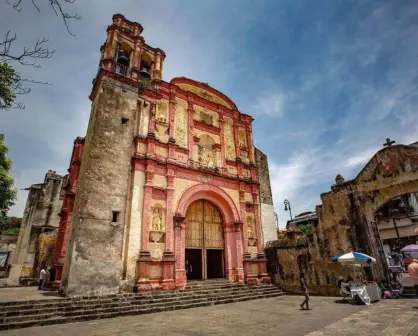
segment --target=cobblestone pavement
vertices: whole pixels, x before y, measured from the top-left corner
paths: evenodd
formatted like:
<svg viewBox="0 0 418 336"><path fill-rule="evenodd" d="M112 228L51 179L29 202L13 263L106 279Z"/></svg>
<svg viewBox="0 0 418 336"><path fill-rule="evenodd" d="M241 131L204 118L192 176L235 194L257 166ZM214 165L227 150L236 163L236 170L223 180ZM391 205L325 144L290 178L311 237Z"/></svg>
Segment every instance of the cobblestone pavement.
<svg viewBox="0 0 418 336"><path fill-rule="evenodd" d="M318 331L310 333L309 336L361 336L365 335L370 336L418 336L418 300L384 300L365 309L342 319Z"/></svg>
<svg viewBox="0 0 418 336"><path fill-rule="evenodd" d="M216 336L220 335L259 336L271 335L278 336L282 335L297 336L307 335L312 336L363 336L418 336L418 300L384 300L369 307L344 304L335 298L312 297L313 311L301 311L299 307L303 297L293 296L285 296L278 298L273 298L222 305L135 316L59 325L12 330L0 332L0 336L83 336L87 335L96 336L130 336L134 335L149 336L169 335L174 336Z"/></svg>
<svg viewBox="0 0 418 336"><path fill-rule="evenodd" d="M349 315L368 308L346 304L335 303L335 298L312 297L313 311L301 311L299 305L304 298L296 296L285 296L281 297L249 301L230 304L151 314L58 325L12 330L0 332L0 336L96 336L130 336L134 335L149 336L167 335L172 336L213 336L223 335L232 336L236 335L243 336L287 335L292 336L302 336L326 326Z"/></svg>

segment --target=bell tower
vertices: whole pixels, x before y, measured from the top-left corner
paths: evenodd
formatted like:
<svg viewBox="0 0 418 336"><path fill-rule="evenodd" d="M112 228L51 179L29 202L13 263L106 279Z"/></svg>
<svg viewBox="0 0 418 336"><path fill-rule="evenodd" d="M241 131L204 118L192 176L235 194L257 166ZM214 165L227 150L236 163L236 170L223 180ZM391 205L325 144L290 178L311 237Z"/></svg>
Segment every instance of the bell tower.
<svg viewBox="0 0 418 336"><path fill-rule="evenodd" d="M79 181L74 203L74 208L61 283L60 290L66 296L115 294L119 292L124 271L123 261L125 253L124 241L130 217L131 185L133 177L132 157L135 152L134 139L142 134L146 135L151 105L148 97L157 97L162 81L162 73L165 54L161 49L149 47L141 35L143 28L139 23L131 22L121 15L117 14L113 16L113 23L107 28L107 40L100 49L101 55L98 72L93 82L93 87L90 97L92 103L90 117L81 164Z"/></svg>
<svg viewBox="0 0 418 336"><path fill-rule="evenodd" d="M162 79L163 63L165 58L165 54L160 48L153 48L146 44L144 39L141 35L144 29L141 24L127 20L124 16L117 14L113 16L113 24L108 27L107 32L107 39L105 43L101 48L101 56L100 67L109 71L138 82L146 89L150 88L154 80L158 81Z"/></svg>

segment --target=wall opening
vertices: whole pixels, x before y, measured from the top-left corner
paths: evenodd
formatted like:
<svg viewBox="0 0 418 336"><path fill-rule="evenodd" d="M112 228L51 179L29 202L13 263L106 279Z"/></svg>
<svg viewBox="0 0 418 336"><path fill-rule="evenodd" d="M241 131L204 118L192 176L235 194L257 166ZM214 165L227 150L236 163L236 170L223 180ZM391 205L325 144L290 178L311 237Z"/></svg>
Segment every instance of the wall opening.
<svg viewBox="0 0 418 336"><path fill-rule="evenodd" d="M112 213L112 222L115 223L119 222L119 216L120 212L115 210L113 210Z"/></svg>

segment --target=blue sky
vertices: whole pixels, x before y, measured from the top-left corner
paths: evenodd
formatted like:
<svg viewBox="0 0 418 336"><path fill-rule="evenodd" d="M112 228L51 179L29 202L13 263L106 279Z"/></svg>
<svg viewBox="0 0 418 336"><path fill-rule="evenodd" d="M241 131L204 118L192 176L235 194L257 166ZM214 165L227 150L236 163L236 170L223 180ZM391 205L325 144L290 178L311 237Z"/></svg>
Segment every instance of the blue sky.
<svg viewBox="0 0 418 336"><path fill-rule="evenodd" d="M163 49L167 55L164 66L164 80L182 76L209 83L235 101L241 111L254 116L254 136L256 145L269 156L274 202L281 226L285 225L288 215L283 209L283 199L290 199L294 214L313 209L320 201L320 193L328 191L338 173L349 179L354 177L389 136L401 144L418 141L417 85L418 51L418 7L414 1L295 0L285 1L209 0L203 1L157 0L149 1L127 0L76 0L75 4L66 7L83 15L82 21L70 22L76 37L68 35L63 24L48 7L43 7L41 15L28 5L18 14L4 3L0 5L0 25L2 34L11 27L20 37L14 46L17 50L42 36L47 36L56 53L52 59L43 61L41 69L25 69L27 77L54 83L34 86L31 94L21 98L26 105L26 110L0 112L0 132L5 133L7 143L11 148L10 155L14 162L13 171L17 187L21 188L43 181L44 174L49 168L65 175L68 166L74 137L85 135L89 115L91 82L97 70L100 46L106 38L105 30L115 12L123 14L130 20L140 22L144 27L144 36L148 44ZM11 214L22 215L27 194L23 190Z"/></svg>

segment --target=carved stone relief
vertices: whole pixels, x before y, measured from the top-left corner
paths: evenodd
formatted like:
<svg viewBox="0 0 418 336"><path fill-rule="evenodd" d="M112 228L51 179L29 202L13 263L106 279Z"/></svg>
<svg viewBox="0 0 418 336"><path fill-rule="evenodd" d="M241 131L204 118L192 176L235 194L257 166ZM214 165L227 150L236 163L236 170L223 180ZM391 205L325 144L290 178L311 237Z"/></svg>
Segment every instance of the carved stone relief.
<svg viewBox="0 0 418 336"><path fill-rule="evenodd" d="M192 92L201 97L212 102L225 106L230 109L233 108L231 105L221 98L211 93L210 93L206 90L200 88L193 85L187 84L177 84L180 88L186 91Z"/></svg>
<svg viewBox="0 0 418 336"><path fill-rule="evenodd" d="M175 107L175 112L176 118L175 116L176 123L175 136L176 142L180 147L187 148L187 132L188 122L187 105L184 101L180 100L177 100L176 109Z"/></svg>
<svg viewBox="0 0 418 336"><path fill-rule="evenodd" d="M250 163L249 162L248 152L244 150L242 150L240 151L241 155L241 158L242 162L246 163Z"/></svg>
<svg viewBox="0 0 418 336"><path fill-rule="evenodd" d="M228 118L225 118L224 131L224 136L225 152L225 156L227 160L235 160L235 146L234 142L233 129L232 120Z"/></svg>
<svg viewBox="0 0 418 336"><path fill-rule="evenodd" d="M194 120L204 123L208 125L219 127L218 115L217 113L195 105L194 110L195 110L194 115Z"/></svg>
<svg viewBox="0 0 418 336"><path fill-rule="evenodd" d="M160 261L162 259L163 255L163 249L161 247L157 247L153 249L151 249L150 254L151 259L155 260L156 261Z"/></svg>

